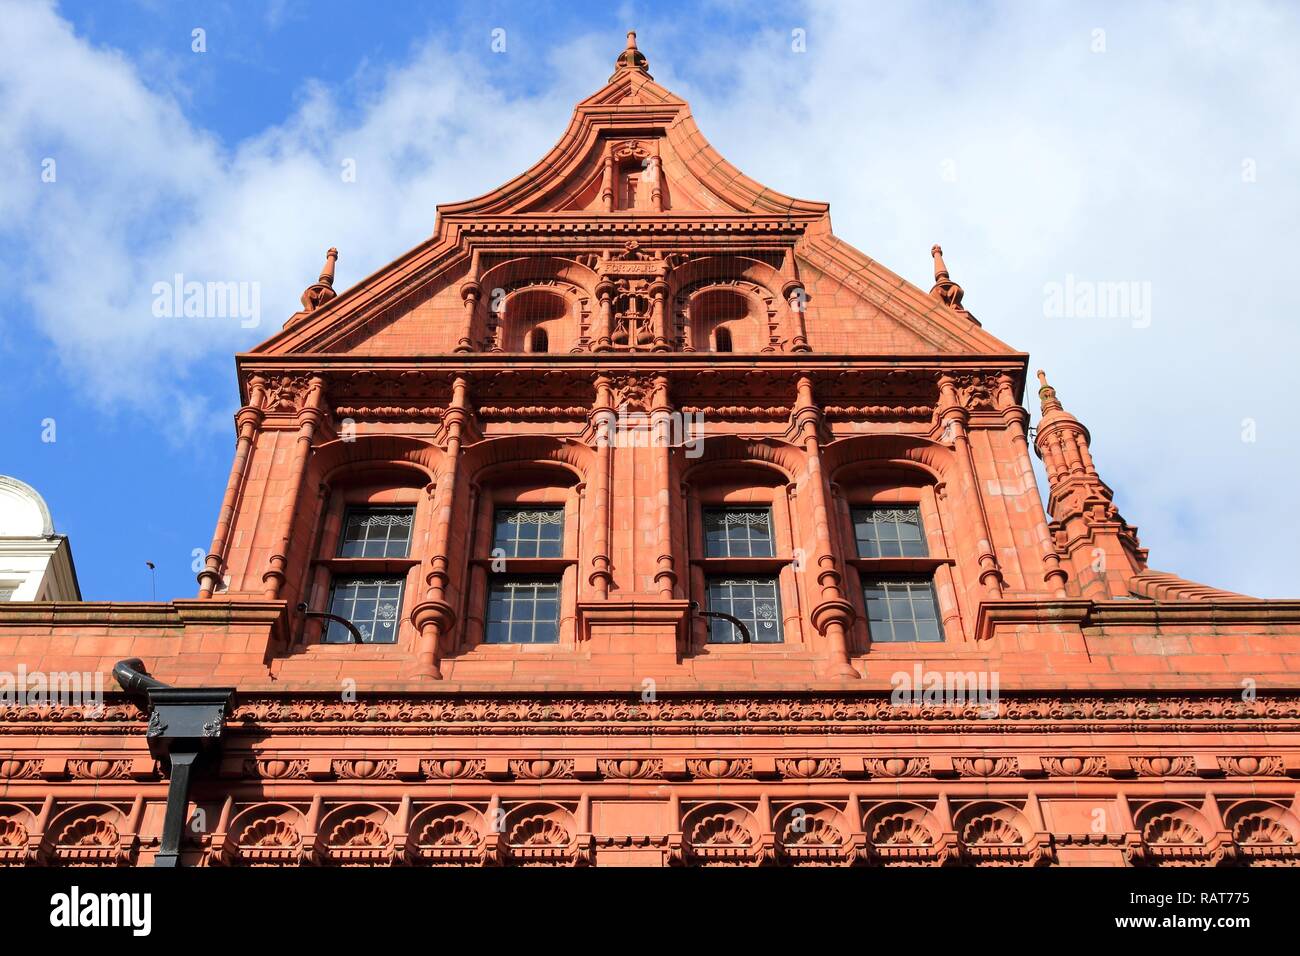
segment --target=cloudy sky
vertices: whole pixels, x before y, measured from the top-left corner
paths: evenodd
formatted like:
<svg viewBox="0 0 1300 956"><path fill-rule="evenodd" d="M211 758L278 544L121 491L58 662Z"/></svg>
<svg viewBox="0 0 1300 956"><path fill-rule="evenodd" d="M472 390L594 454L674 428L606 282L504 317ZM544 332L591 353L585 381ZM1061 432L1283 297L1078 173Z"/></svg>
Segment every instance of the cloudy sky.
<svg viewBox="0 0 1300 956"><path fill-rule="evenodd" d="M711 144L750 176L788 194L830 202L837 234L925 289L931 284L929 248L937 240L983 325L1046 369L1067 407L1090 427L1098 466L1159 569L1257 596L1300 596L1295 486L1300 447L1286 420L1294 416L1292 352L1300 343L1289 280L1300 254L1299 12L1283 4L872 3L764 5L724 2L466 4L464 11L315 0L278 0L255 12L252 3L0 3L0 471L33 483L48 498L59 530L70 534L87 599L149 599L153 585L143 562L157 563L157 597L193 596L192 551L206 550L233 448L233 353L269 337L293 311L331 244L341 249L338 288L349 286L429 235L437 204L483 194L528 167L559 139L574 103L604 84L627 29L636 28L656 80L686 98ZM260 283L260 321L155 316L153 286L179 274L188 280ZM1128 291L1129 301L1090 309L1087 296L1106 287Z"/></svg>

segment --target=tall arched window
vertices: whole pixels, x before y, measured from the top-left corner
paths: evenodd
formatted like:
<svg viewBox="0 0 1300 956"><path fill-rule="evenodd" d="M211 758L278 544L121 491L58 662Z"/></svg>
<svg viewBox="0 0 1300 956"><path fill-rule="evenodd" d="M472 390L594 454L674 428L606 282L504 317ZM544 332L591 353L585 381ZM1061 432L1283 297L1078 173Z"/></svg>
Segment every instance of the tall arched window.
<svg viewBox="0 0 1300 956"><path fill-rule="evenodd" d="M577 583L578 511L577 476L566 469L526 462L498 466L481 477L482 489L476 509L466 641L468 649L483 645L573 645Z"/></svg>
<svg viewBox="0 0 1300 956"><path fill-rule="evenodd" d="M734 617L744 623L744 632L725 617L697 617L691 641L698 654L708 646L748 643L759 645L801 643L791 521L783 476L767 468L749 468L740 463L724 463L691 474L687 486L688 545L691 573L689 596L704 610Z"/></svg>
<svg viewBox="0 0 1300 956"><path fill-rule="evenodd" d="M715 351L720 353L724 352L729 353L733 351L731 332L726 327L720 327L715 330Z"/></svg>

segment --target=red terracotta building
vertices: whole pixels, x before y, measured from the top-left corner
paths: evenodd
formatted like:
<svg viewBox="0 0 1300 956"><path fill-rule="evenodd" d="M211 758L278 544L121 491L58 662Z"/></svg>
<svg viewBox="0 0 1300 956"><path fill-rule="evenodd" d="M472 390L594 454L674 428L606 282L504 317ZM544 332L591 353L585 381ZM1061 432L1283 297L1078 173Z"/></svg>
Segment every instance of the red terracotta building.
<svg viewBox="0 0 1300 956"><path fill-rule="evenodd" d="M1293 864L1300 859L1300 602L1255 600L1154 570L1089 453L1090 433L1021 354L981 327L934 246L935 285L926 293L833 236L827 205L787 197L740 174L706 143L684 102L654 82L632 36L607 85L579 104L560 142L533 168L482 198L439 207L433 237L343 293L333 290L336 250L281 332L237 360L241 400L233 465L196 599L157 603L34 603L0 608L0 666L9 672L106 674L128 657L173 686L236 689L210 725L185 810L183 865L994 864L1039 865ZM9 864L150 865L158 857L175 757L149 743L168 738L167 694L125 696L110 682L103 707L18 703L0 710L0 861ZM1031 466L1031 453L1044 459L1049 484L1046 514ZM1037 426L1021 403L1036 388Z"/></svg>

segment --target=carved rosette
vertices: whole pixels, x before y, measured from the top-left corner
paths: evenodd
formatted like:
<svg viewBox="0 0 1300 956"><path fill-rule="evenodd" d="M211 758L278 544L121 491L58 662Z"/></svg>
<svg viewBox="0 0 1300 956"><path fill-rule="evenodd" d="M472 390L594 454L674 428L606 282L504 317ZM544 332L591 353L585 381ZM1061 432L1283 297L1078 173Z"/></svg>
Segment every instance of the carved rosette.
<svg viewBox="0 0 1300 956"><path fill-rule="evenodd" d="M1104 776L1106 772L1106 762L1103 756L1051 756L1041 758L1041 763L1046 773L1053 777Z"/></svg>
<svg viewBox="0 0 1300 956"><path fill-rule="evenodd" d="M1008 777L1013 776L1017 773L1018 763L1015 757L958 757L953 759L953 767L962 777Z"/></svg>
<svg viewBox="0 0 1300 956"><path fill-rule="evenodd" d="M705 759L693 758L686 761L687 769L692 776L698 779L740 779L753 777L753 763L751 758L721 758Z"/></svg>
<svg viewBox="0 0 1300 956"><path fill-rule="evenodd" d="M483 779L486 766L486 761L482 759L427 759L420 762L421 773L428 778L445 780L462 779Z"/></svg>
<svg viewBox="0 0 1300 956"><path fill-rule="evenodd" d="M891 758L865 758L864 766L870 776L889 778L914 777L928 776L930 772L930 762L928 757L895 757Z"/></svg>
<svg viewBox="0 0 1300 956"><path fill-rule="evenodd" d="M1143 756L1131 758L1131 764L1139 777L1191 776L1195 776L1195 762L1191 756Z"/></svg>
<svg viewBox="0 0 1300 956"><path fill-rule="evenodd" d="M393 759L336 759L331 762L331 771L340 779L365 780L396 779L397 761Z"/></svg>
<svg viewBox="0 0 1300 956"><path fill-rule="evenodd" d="M795 779L819 779L836 778L841 776L841 760L837 758L781 758L776 761L777 770L783 777Z"/></svg>
<svg viewBox="0 0 1300 956"><path fill-rule="evenodd" d="M243 764L243 776L255 779L274 780L304 779L308 777L308 761L304 759L258 758L247 758Z"/></svg>
<svg viewBox="0 0 1300 956"><path fill-rule="evenodd" d="M599 773L607 779L653 779L662 776L663 762L661 758L638 759L627 758L623 759L597 759L597 766Z"/></svg>

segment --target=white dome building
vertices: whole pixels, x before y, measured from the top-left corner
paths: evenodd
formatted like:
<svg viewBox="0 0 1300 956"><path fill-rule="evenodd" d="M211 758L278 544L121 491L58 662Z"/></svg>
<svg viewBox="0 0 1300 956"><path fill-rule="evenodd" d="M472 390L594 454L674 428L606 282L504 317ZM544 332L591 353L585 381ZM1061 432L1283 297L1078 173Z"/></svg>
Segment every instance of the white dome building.
<svg viewBox="0 0 1300 956"><path fill-rule="evenodd" d="M0 601L80 601L81 597L69 543L65 535L56 534L47 504L34 488L14 478L0 475Z"/></svg>

